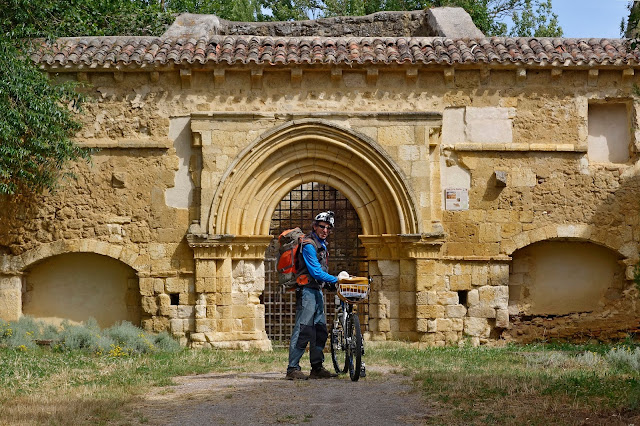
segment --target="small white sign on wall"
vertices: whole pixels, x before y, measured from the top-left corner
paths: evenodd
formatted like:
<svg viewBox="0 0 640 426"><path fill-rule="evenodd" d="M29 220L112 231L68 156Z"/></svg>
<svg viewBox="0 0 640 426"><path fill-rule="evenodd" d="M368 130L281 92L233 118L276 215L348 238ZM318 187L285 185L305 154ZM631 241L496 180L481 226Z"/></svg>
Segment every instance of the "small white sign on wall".
<svg viewBox="0 0 640 426"><path fill-rule="evenodd" d="M454 210L452 211L468 210L469 208L468 189L460 188L452 188L450 189L445 189L445 210Z"/></svg>

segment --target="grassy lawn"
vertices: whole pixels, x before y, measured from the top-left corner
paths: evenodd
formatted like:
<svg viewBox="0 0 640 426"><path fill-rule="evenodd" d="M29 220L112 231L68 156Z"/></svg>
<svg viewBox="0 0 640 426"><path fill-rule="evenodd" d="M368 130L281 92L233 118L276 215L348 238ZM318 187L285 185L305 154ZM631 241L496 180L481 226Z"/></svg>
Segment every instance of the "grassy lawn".
<svg viewBox="0 0 640 426"><path fill-rule="evenodd" d="M127 403L133 402L153 386L164 386L172 384L172 377L209 372L239 371L261 371L266 364L276 369L286 364L286 355L283 351L261 352L185 350L175 353L161 353L125 356L99 356L81 351L63 352L39 348L27 350L0 348L0 424L31 424L35 425L50 424L62 425L93 424L118 424L127 421L120 409Z"/></svg>
<svg viewBox="0 0 640 426"><path fill-rule="evenodd" d="M433 348L419 349L414 346L396 343L368 345L366 360L369 367L385 365L387 369L411 377L427 403L433 405L438 415L430 420L435 424L628 424L640 421L640 350L632 346L608 346L547 345L468 348ZM195 350L126 355L114 353L98 355L79 350L61 351L44 348L0 348L0 424L122 424L137 413L122 413L122 406L134 402L151 387L171 384L174 376L208 372L284 370L288 353L282 349L266 352ZM357 385L366 386L366 380L377 380L385 373L374 373Z"/></svg>
<svg viewBox="0 0 640 426"><path fill-rule="evenodd" d="M403 347L379 347L373 352L372 362L384 362L397 366L398 371L411 376L426 398L434 403L440 415L433 423L452 424L631 424L640 420L640 371L638 367L640 351L630 346L593 345L589 346L563 345L529 345L494 348L431 348L420 350Z"/></svg>

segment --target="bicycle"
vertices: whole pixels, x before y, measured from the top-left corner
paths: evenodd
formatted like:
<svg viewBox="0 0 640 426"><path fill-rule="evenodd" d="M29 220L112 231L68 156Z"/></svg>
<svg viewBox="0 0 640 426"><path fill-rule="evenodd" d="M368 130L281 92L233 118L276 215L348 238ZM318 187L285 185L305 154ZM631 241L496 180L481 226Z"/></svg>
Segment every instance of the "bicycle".
<svg viewBox="0 0 640 426"><path fill-rule="evenodd" d="M336 312L331 333L331 338L330 342L332 359L336 373L341 374L348 372L352 381L358 381L360 377L366 377L365 362L361 359L364 354L364 341L362 337L361 328L356 306L366 301L369 291L371 278L361 277L352 277L340 280L337 287L336 301ZM344 360L344 366L342 366L342 360Z"/></svg>

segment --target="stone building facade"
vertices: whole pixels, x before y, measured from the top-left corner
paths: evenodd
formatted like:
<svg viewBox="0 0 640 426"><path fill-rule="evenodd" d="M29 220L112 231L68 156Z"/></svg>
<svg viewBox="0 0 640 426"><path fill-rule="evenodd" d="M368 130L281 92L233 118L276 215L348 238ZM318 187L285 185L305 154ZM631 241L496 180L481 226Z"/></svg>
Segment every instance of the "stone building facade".
<svg viewBox="0 0 640 426"><path fill-rule="evenodd" d="M638 105L632 88L638 82L639 58L622 40L542 38L484 38L462 10L445 8L423 12L383 13L366 17L270 24L231 23L212 16L183 15L161 37L95 37L63 39L31 56L52 78L81 81L92 99L80 114L85 128L76 136L79 144L97 149L90 162L71 166L77 178L63 181L59 191L29 200L4 199L0 221L0 318L11 321L25 314L54 321L95 317L103 325L127 319L155 331L166 330L193 347L270 348L261 296L265 283L265 251L271 242L270 225L275 206L297 185L315 182L333 187L346 196L359 217L372 283L367 338L375 340L410 340L432 345L488 342L501 338L521 341L558 337L620 337L638 328L637 290L632 280L640 242Z"/></svg>

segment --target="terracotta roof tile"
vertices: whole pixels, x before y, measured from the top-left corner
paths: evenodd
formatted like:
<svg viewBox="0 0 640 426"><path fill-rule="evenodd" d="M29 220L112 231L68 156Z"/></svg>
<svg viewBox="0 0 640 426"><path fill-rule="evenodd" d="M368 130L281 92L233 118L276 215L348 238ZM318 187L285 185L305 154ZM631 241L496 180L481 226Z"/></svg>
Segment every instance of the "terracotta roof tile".
<svg viewBox="0 0 640 426"><path fill-rule="evenodd" d="M496 37L476 39L454 39L431 37L364 38L360 37L301 37L215 36L208 39L167 39L147 37L93 37L60 39L52 45L43 46L30 55L35 62L51 66L83 66L106 67L121 65L148 65L225 63L230 65L250 63L272 65L315 64L364 64L368 63L385 64L422 64L519 63L532 65L553 63L566 64L621 64L638 65L640 57L639 51L630 51L623 39L510 38Z"/></svg>

